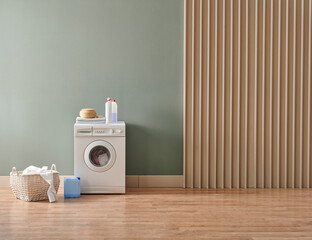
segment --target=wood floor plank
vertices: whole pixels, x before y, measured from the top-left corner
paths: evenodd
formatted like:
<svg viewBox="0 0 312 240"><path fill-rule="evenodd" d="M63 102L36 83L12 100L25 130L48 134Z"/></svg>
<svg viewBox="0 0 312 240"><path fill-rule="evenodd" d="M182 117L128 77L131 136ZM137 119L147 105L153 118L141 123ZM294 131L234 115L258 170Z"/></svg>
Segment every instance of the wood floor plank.
<svg viewBox="0 0 312 240"><path fill-rule="evenodd" d="M10 189L0 188L0 239L137 239L240 239L247 240L288 239L312 239L312 190L307 189L192 189L172 188L168 189L162 188L155 189L151 188L129 188L126 195L84 195L78 199L63 199L61 189L58 195L59 201L51 204L46 201L36 202L25 202L15 199Z"/></svg>

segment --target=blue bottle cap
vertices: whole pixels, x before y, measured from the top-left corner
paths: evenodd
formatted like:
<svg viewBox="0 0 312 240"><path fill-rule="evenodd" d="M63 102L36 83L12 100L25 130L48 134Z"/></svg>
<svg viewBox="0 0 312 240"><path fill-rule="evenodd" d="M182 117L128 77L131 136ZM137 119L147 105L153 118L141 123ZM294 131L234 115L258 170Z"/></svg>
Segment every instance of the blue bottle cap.
<svg viewBox="0 0 312 240"><path fill-rule="evenodd" d="M80 180L80 177L77 177L78 180Z"/></svg>

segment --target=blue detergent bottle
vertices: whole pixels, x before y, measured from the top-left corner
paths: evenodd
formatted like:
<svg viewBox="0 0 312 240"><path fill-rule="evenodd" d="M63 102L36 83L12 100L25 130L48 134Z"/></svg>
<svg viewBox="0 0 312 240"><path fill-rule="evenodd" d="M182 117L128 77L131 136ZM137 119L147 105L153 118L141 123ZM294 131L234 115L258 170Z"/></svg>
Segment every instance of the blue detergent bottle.
<svg viewBox="0 0 312 240"><path fill-rule="evenodd" d="M64 198L79 198L80 196L80 177L65 177L64 180Z"/></svg>

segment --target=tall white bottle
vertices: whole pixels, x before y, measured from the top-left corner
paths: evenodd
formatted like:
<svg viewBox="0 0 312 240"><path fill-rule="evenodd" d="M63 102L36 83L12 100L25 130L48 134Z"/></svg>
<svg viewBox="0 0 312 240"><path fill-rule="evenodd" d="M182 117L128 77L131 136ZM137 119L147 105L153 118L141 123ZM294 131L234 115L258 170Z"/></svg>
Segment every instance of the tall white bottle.
<svg viewBox="0 0 312 240"><path fill-rule="evenodd" d="M117 123L118 119L117 106L117 104L115 100L113 100L112 105L112 121L113 123Z"/></svg>
<svg viewBox="0 0 312 240"><path fill-rule="evenodd" d="M107 98L107 101L105 105L105 113L106 123L111 123L112 121L112 102L110 98Z"/></svg>

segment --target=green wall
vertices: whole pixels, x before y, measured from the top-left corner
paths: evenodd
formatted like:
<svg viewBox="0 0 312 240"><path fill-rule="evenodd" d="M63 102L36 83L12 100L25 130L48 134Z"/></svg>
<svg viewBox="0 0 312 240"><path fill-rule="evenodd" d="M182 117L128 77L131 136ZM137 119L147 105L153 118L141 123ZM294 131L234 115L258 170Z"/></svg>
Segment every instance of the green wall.
<svg viewBox="0 0 312 240"><path fill-rule="evenodd" d="M117 99L119 106L119 118L127 122L127 175L134 175L179 175L183 173L182 154L183 42L183 0L0 0L0 175L8 175L13 165L21 170L31 164L38 166L56 164L61 174L73 174L73 125L80 108L90 107L95 108L98 113L103 113L107 96Z"/></svg>

